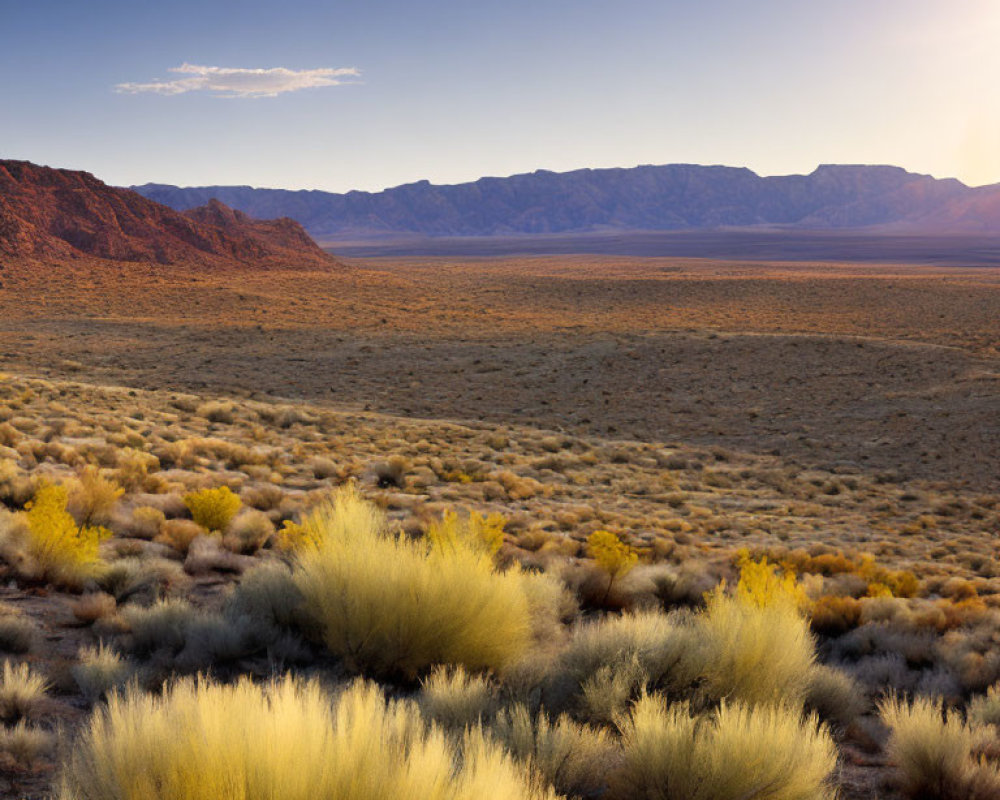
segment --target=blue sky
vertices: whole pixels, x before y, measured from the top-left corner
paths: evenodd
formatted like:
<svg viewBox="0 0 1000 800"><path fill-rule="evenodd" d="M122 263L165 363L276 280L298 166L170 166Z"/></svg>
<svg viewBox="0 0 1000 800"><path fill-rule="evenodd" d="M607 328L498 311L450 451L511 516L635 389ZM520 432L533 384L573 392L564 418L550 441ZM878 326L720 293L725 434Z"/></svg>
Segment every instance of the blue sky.
<svg viewBox="0 0 1000 800"><path fill-rule="evenodd" d="M88 170L111 183L242 184L337 191L381 188L426 178L440 184L529 171L679 162L747 166L762 174L809 172L819 163L890 163L975 185L1000 181L1000 4L992 0L844 0L833 2L714 0L675 3L668 0L549 0L492 2L356 0L349 2L276 1L0 0L0 156Z"/></svg>

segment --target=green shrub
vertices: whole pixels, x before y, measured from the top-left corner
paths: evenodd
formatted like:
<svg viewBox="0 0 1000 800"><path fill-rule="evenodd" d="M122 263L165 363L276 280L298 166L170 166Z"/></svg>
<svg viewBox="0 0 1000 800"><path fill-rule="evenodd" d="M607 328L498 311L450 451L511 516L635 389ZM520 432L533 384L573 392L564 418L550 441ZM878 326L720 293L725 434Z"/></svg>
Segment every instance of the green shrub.
<svg viewBox="0 0 1000 800"><path fill-rule="evenodd" d="M487 669L504 670L525 653L532 636L532 606L526 584L531 578L515 567L505 572L498 571L488 550L479 544L458 539L445 547L388 533L383 515L372 505L363 501L352 485L340 490L330 502L314 510L304 524L316 533L317 545L303 548L296 556L295 581L305 599L305 607L321 627L325 645L351 667L381 674L398 674L412 678L436 664L461 664L472 670Z"/></svg>
<svg viewBox="0 0 1000 800"><path fill-rule="evenodd" d="M829 782L837 760L835 744L827 731L814 716L803 719L797 710L777 705L754 707L741 703L724 703L710 715L693 717L687 705L668 706L660 696L643 696L620 723L625 761L615 780L622 797L655 800L744 800L755 797L770 800L819 800L836 796Z"/></svg>
<svg viewBox="0 0 1000 800"><path fill-rule="evenodd" d="M38 637L39 631L35 622L31 618L0 604L0 652L19 654L27 653L32 649Z"/></svg>
<svg viewBox="0 0 1000 800"><path fill-rule="evenodd" d="M853 678L847 672L822 664L814 664L810 670L805 697L805 707L816 712L821 719L846 727L865 710L866 702L861 690Z"/></svg>
<svg viewBox="0 0 1000 800"><path fill-rule="evenodd" d="M123 608L122 615L129 631L128 649L137 655L146 656L161 650L175 654L182 650L186 642L188 631L202 613L185 600L177 599L166 599L157 602L149 607L143 607L128 605Z"/></svg>
<svg viewBox="0 0 1000 800"><path fill-rule="evenodd" d="M305 683L288 678L261 689L245 678L228 687L202 681L180 681L159 697L133 692L111 698L106 709L95 713L64 765L57 791L57 800L314 800L318 798L449 800L480 800L489 796L508 800L555 800L555 796L479 731L469 731L459 749L438 729L425 726L413 702L386 702L378 688L357 683L332 703L316 682Z"/></svg>
<svg viewBox="0 0 1000 800"><path fill-rule="evenodd" d="M99 585L119 603L130 601L152 602L162 598L175 587L184 583L188 580L181 564L165 558L148 558L129 557L116 560L107 565L99 580Z"/></svg>

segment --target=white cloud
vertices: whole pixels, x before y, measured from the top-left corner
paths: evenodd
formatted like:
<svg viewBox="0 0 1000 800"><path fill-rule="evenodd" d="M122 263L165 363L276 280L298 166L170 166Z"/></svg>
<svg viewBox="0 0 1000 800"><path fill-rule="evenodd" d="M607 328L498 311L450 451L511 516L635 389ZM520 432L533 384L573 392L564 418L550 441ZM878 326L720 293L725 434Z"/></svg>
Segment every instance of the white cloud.
<svg viewBox="0 0 1000 800"><path fill-rule="evenodd" d="M173 95L199 91L212 93L216 96L246 98L268 97L309 88L335 86L350 82L343 79L360 77L360 71L354 68L293 70L281 67L261 69L245 68L231 68L185 64L168 71L185 76L170 80L155 81L147 83L120 83L115 88L115 92L128 94L149 93Z"/></svg>

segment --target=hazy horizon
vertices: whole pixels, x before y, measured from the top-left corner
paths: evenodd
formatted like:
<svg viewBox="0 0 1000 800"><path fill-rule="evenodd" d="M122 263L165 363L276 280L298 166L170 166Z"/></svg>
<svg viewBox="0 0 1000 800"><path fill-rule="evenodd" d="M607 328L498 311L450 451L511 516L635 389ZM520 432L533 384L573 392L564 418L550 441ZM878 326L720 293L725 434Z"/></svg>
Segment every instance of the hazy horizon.
<svg viewBox="0 0 1000 800"><path fill-rule="evenodd" d="M765 174L751 169L743 165L711 163L697 164L682 162L651 164L614 165L601 167L584 166L562 170L554 170L541 167L500 175L496 174L482 175L468 179L445 182L439 182L427 179L418 179L374 189L350 189L334 192L307 186L298 187L254 185L250 184L179 184L168 181L153 180L128 185L133 186L153 185L176 186L180 188L205 188L215 186L247 186L253 189L289 191L329 191L340 194L356 191L375 193L425 182L435 186L452 186L470 183L485 179L498 180L541 172L563 174L587 170L625 170L646 167L692 166L710 168L717 167L731 169L748 169L761 178L807 176L822 167L830 166L843 167L882 167L899 168L913 174L928 174L897 164L857 164L821 162L812 168L798 172ZM935 179L960 179L945 175L931 175ZM1000 184L1000 180L992 184L966 185L973 188ZM58 165L44 165L57 168Z"/></svg>
<svg viewBox="0 0 1000 800"><path fill-rule="evenodd" d="M1000 111L993 88L1000 73L1000 8L987 0L967 0L947 7L932 0L846 1L831 7L780 0L755 4L718 0L698 4L628 0L612 6L592 0L509 3L493 8L442 0L416 6L392 0L359 5L295 0L278 7L258 0L140 5L114 0L33 4L1 0L4 24L0 33L0 63L13 78L0 86L0 156L89 171L112 184L236 185L333 191L376 190L422 180L442 185L528 172L678 163L742 165L761 175L808 174L820 163L890 164L975 186L1000 182Z"/></svg>

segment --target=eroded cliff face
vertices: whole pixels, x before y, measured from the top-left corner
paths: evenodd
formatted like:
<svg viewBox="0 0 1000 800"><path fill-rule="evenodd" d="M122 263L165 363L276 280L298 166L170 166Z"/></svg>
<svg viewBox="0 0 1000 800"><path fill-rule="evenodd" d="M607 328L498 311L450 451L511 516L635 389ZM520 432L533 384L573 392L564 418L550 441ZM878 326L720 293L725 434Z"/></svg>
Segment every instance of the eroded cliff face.
<svg viewBox="0 0 1000 800"><path fill-rule="evenodd" d="M126 189L111 187L86 172L54 169L19 161L0 161L0 253L15 258L19 257L45 261L86 257L118 261L166 264L199 264L216 267L257 265L263 267L339 267L338 263L315 244L299 224L289 219L257 221L214 200L206 207L181 213Z"/></svg>

